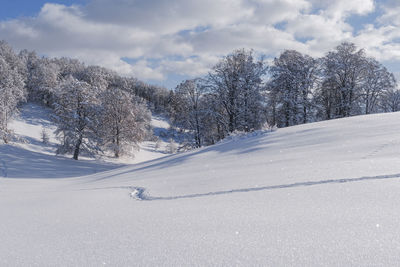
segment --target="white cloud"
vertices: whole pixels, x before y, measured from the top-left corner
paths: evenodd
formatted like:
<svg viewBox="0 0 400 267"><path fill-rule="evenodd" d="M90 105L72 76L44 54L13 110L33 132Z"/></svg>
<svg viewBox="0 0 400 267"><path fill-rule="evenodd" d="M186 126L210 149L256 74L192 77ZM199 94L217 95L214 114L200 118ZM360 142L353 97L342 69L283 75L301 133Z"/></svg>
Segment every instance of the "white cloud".
<svg viewBox="0 0 400 267"><path fill-rule="evenodd" d="M383 5L382 9L384 10L384 14L378 19L379 22L386 25L388 24L391 25L400 26L400 6L398 2L397 5L390 4L384 5Z"/></svg>
<svg viewBox="0 0 400 267"><path fill-rule="evenodd" d="M369 13L374 11L375 7L374 0L350 0L352 1L346 0L310 0L314 8L318 9L325 15L336 20L340 20L347 16L352 14L365 15Z"/></svg>
<svg viewBox="0 0 400 267"><path fill-rule="evenodd" d="M67 56L81 59L88 64L96 64L113 69L124 75L132 75L145 80L165 80L172 74L192 77L204 74L220 57L240 47L251 48L270 56L276 56L285 49L293 49L316 56L321 56L327 51L343 41L353 41L361 47L365 47L370 54L382 60L400 59L399 45L400 5L395 1L390 6L378 4L372 0L191 0L128 0L90 0L87 5L75 5L45 4L37 16L0 22L0 39L4 39L18 49L31 49L50 56ZM376 21L372 21L354 36L353 27L346 20L352 16L364 16L376 10L378 5L385 13ZM122 58L131 58L133 63L129 64ZM154 64L155 58L158 64Z"/></svg>
<svg viewBox="0 0 400 267"><path fill-rule="evenodd" d="M221 0L217 1L213 0L192 1L184 0L171 0L141 1L135 0L131 1L123 0L92 0L84 9L86 18L92 20L120 25L126 25L142 29L160 34L171 34L185 29L189 29L201 26L223 27L227 25L250 16L252 11L240 0Z"/></svg>

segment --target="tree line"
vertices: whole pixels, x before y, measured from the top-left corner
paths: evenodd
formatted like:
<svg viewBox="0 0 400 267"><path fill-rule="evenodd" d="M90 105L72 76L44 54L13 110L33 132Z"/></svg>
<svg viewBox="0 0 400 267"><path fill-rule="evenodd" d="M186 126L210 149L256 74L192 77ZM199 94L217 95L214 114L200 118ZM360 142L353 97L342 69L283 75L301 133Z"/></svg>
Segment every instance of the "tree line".
<svg viewBox="0 0 400 267"><path fill-rule="evenodd" d="M286 127L311 122L371 113L400 111L400 94L393 74L374 58L368 57L363 49L359 49L352 43L341 44L321 58L314 58L293 50L286 50L268 64L264 57L257 58L253 50L239 49L220 59L205 76L184 81L173 90L148 84L131 77L123 77L112 71L98 66L87 66L78 60L66 58L52 58L40 57L34 52L23 50L16 54L8 44L3 41L0 44L0 139L7 143L12 136L7 127L11 117L17 110L19 103L26 101L35 101L52 108L54 112L53 119L57 126L56 134L60 140L59 153L71 153L76 160L81 152L96 153L103 151L112 151L117 158L132 146L144 140L149 133L151 112L162 113L168 117L174 125L184 131L190 147L199 147L215 143L236 131L248 132L266 127Z"/></svg>
<svg viewBox="0 0 400 267"><path fill-rule="evenodd" d="M294 50L285 50L268 65L263 58L256 59L252 50L239 49L221 59L206 76L184 81L175 89L171 106L170 116L176 124L190 130L193 134L193 145L197 147L212 144L236 131L251 131L259 129L266 125L270 127L285 127L312 122L364 114L400 111L400 95L394 75L375 59L367 56L363 49L358 49L354 44L345 42L341 44L321 58L314 58Z"/></svg>

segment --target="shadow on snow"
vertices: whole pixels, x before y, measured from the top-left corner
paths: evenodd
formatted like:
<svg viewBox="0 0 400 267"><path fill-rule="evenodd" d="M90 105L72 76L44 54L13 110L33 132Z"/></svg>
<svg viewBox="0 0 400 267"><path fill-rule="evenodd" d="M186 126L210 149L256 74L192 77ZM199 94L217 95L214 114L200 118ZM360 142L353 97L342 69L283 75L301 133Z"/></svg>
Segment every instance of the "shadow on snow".
<svg viewBox="0 0 400 267"><path fill-rule="evenodd" d="M57 156L40 153L27 150L15 146L7 145L0 145L0 176L11 178L64 178L82 176L88 175L113 169L123 166L104 162L99 162L84 160L75 161L75 160L66 158L62 156Z"/></svg>

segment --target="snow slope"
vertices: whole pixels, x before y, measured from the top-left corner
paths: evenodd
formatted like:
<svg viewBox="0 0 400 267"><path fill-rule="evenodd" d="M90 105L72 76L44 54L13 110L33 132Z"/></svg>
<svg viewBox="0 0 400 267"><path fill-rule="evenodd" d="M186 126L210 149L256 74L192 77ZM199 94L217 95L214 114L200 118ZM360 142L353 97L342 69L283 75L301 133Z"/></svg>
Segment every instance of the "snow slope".
<svg viewBox="0 0 400 267"><path fill-rule="evenodd" d="M0 178L0 266L97 266L101 265L122 266L190 266L194 265L231 266L346 266L350 265L393 266L400 262L400 155L400 112L356 117L316 123L281 129L275 132L260 132L246 136L237 136L210 147L80 177L62 179ZM25 172L34 172L27 163ZM8 155L0 149L0 159ZM69 165L64 165L64 171L70 169Z"/></svg>
<svg viewBox="0 0 400 267"><path fill-rule="evenodd" d="M55 156L56 152L56 145L58 142L54 134L56 128L51 121L50 117L51 111L41 106L31 103L27 103L21 109L20 113L8 126L20 140L8 145L0 145L0 177L25 178L59 178L72 177L91 174L104 171L123 166L120 162L103 161L82 157L80 161L72 160L70 156ZM44 144L41 137L42 130L44 128L49 138L49 143Z"/></svg>
<svg viewBox="0 0 400 267"><path fill-rule="evenodd" d="M54 133L56 129L50 118L52 111L42 106L32 103L27 103L21 107L20 113L10 122L9 127L16 135L20 140L9 145L4 145L0 146L0 177L4 176L16 178L60 178L81 176L100 172L123 166L125 164L137 163L162 157L167 155L166 150L168 143L167 138L160 138L159 148L155 148L155 141L146 141L139 144L139 151L134 151L134 155L128 155L118 159L106 156L96 159L81 155L79 161L75 161L71 159L72 155L61 155L55 156L58 142ZM157 116L152 116L152 125L157 136L160 132L167 132L170 125L165 118ZM43 144L41 136L43 128L49 136L49 140L48 144Z"/></svg>

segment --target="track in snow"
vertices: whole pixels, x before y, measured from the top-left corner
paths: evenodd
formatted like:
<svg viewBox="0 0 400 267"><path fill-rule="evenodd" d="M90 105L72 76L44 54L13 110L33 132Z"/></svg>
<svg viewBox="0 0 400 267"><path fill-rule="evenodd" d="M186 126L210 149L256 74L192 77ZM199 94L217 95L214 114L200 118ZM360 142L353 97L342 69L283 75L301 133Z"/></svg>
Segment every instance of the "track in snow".
<svg viewBox="0 0 400 267"><path fill-rule="evenodd" d="M382 151L387 148L397 144L399 143L399 140L395 139L397 140L392 140L387 143L383 144L365 156L361 158L363 159L367 159L375 156Z"/></svg>
<svg viewBox="0 0 400 267"><path fill-rule="evenodd" d="M146 189L141 187L120 187L118 188L132 189L130 196L136 200L145 201L164 200L168 200L187 199L205 197L210 196L223 195L235 193L243 193L259 191L269 190L290 188L299 187L304 187L317 185L330 184L336 184L354 182L364 181L369 180L376 180L391 179L400 178L400 173L398 174L386 175L355 178L335 179L324 180L303 182L288 184L259 187L236 189L224 191L220 191L204 193L192 194L176 196L162 197L156 197L150 196L145 194Z"/></svg>

